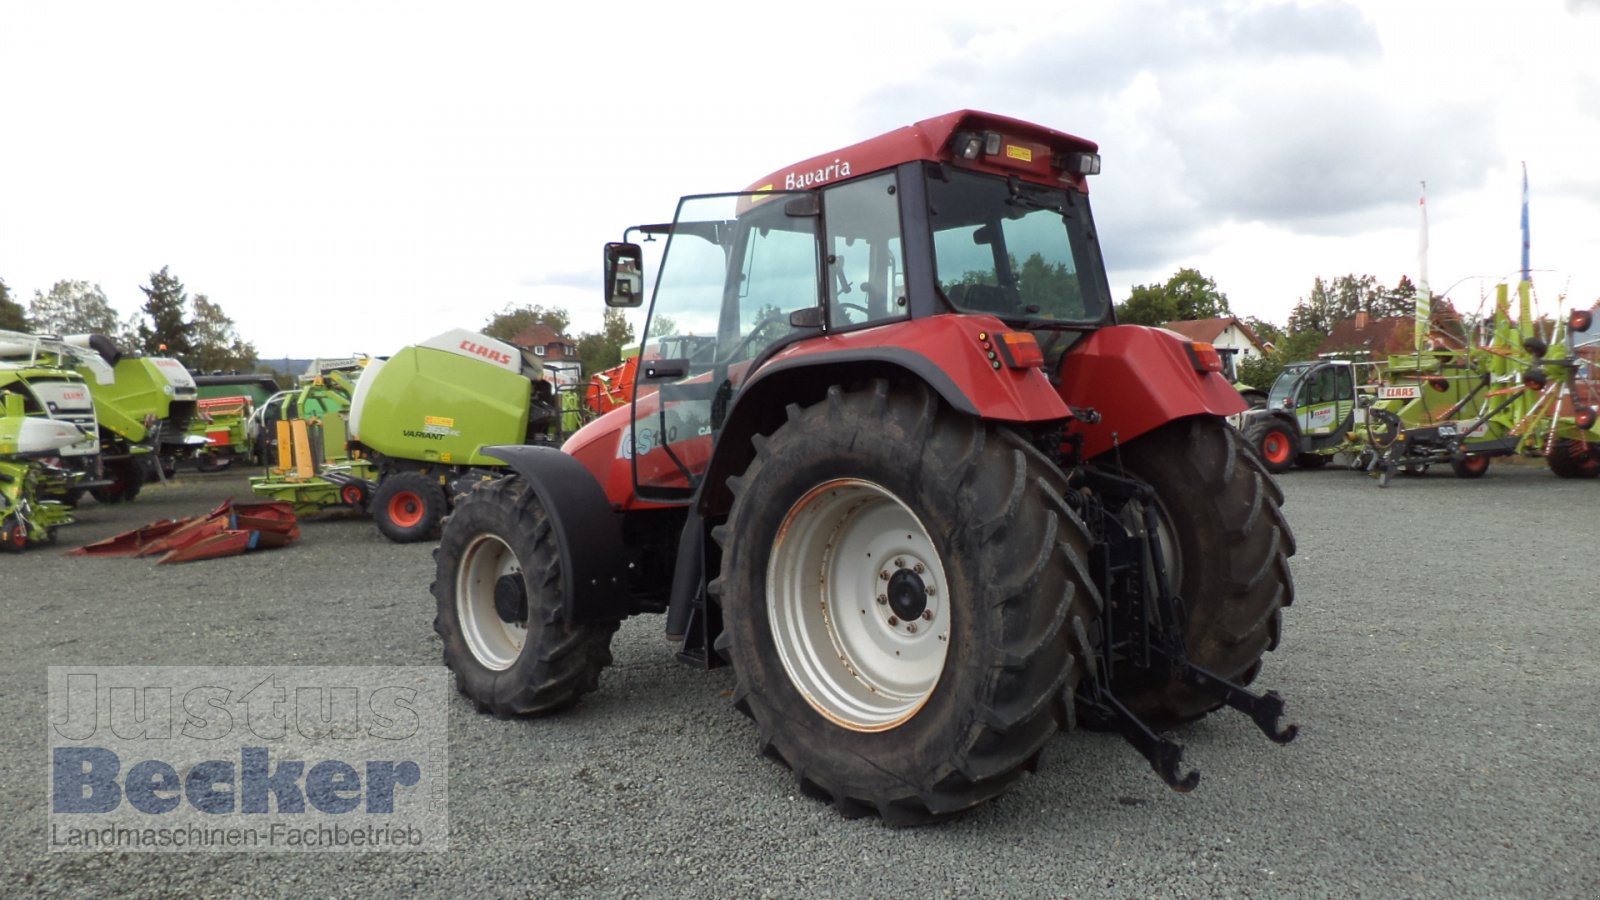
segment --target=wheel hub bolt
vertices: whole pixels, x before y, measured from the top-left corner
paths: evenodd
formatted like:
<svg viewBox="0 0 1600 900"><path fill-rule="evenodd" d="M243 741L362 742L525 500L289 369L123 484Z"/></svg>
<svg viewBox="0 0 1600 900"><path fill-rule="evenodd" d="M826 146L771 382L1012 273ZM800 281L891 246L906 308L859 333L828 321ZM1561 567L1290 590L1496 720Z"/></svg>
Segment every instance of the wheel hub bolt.
<svg viewBox="0 0 1600 900"><path fill-rule="evenodd" d="M888 619L888 624L891 626L895 626L899 624L899 621L897 617L891 614Z"/></svg>
<svg viewBox="0 0 1600 900"><path fill-rule="evenodd" d="M881 605L887 604L888 600L887 596L884 594L879 594L876 598L876 602Z"/></svg>
<svg viewBox="0 0 1600 900"><path fill-rule="evenodd" d="M922 619L931 621L935 615L931 609L925 609L923 612L921 617Z"/></svg>
<svg viewBox="0 0 1600 900"><path fill-rule="evenodd" d="M909 623L907 626L907 633L916 633L917 627L915 623Z"/></svg>
<svg viewBox="0 0 1600 900"><path fill-rule="evenodd" d="M917 574L922 574L926 571L924 565L920 563L916 563L913 567L913 571Z"/></svg>
<svg viewBox="0 0 1600 900"><path fill-rule="evenodd" d="M894 566L897 568L904 568L905 566L903 559L897 557L894 561Z"/></svg>
<svg viewBox="0 0 1600 900"><path fill-rule="evenodd" d="M888 580L890 577L890 573L886 570L884 570L879 573L880 580Z"/></svg>

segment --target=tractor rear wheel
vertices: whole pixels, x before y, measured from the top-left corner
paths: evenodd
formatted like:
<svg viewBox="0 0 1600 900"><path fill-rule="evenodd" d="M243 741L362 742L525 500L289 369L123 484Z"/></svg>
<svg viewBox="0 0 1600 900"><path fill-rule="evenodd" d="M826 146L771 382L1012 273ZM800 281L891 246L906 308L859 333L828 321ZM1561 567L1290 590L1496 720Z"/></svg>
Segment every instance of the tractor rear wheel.
<svg viewBox="0 0 1600 900"><path fill-rule="evenodd" d="M419 542L436 538L447 509L447 499L439 483L419 472L403 471L394 473L381 480L372 502L372 514L379 531L392 542L399 543Z"/></svg>
<svg viewBox="0 0 1600 900"><path fill-rule="evenodd" d="M1551 471L1561 478L1573 479L1580 478L1594 478L1600 475L1600 443L1580 441L1571 439L1557 439L1546 459Z"/></svg>
<svg viewBox="0 0 1600 900"><path fill-rule="evenodd" d="M761 750L792 768L802 791L852 816L877 814L890 824L913 824L964 811L1001 793L1034 762L1049 737L1070 722L1070 700L1090 658L1085 628L1097 617L1100 603L1085 566L1089 536L1063 498L1068 490L1063 473L1020 434L952 411L926 386L893 386L882 380L851 391L832 386L824 400L807 408L789 406L787 422L757 444L756 459L730 486L736 496L728 522L712 533L725 552L723 572L709 587L722 606L727 646L736 675L735 705L758 724Z"/></svg>
<svg viewBox="0 0 1600 900"><path fill-rule="evenodd" d="M1258 418L1248 424L1244 433L1250 445L1258 453L1268 472L1278 474L1288 471L1294 463L1298 441L1294 427L1280 416L1271 415Z"/></svg>
<svg viewBox="0 0 1600 900"><path fill-rule="evenodd" d="M488 482L461 497L444 531L436 554L436 577L431 589L438 605L434 628L443 641L443 663L455 673L457 687L481 711L502 715L541 715L567 708L598 686L601 670L612 663L609 644L619 622L572 624L565 620L565 591L571 587L563 579L558 547L543 507L524 479L510 477Z"/></svg>
<svg viewBox="0 0 1600 900"><path fill-rule="evenodd" d="M1175 592L1183 601L1186 614L1185 645L1189 661L1242 685L1255 680L1264 654L1277 646L1281 632L1281 610L1292 602L1294 592L1288 559L1295 551L1294 537L1281 511L1283 494L1233 428L1218 420L1199 416L1172 422L1123 446L1120 457L1127 472L1155 487L1160 537ZM1218 699L1170 679L1117 671L1118 699L1158 729L1199 718L1222 705Z"/></svg>

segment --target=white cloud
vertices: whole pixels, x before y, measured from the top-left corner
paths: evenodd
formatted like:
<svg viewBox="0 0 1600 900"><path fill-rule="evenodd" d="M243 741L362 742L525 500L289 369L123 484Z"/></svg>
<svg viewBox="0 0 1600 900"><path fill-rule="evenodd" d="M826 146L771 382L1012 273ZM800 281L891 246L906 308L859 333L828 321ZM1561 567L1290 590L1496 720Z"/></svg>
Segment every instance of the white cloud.
<svg viewBox="0 0 1600 900"><path fill-rule="evenodd" d="M1389 282L1414 268L1417 182L1429 181L1434 281L1443 283L1486 266L1515 269L1521 160L1533 178L1534 263L1572 271L1575 293L1600 294L1600 273L1581 270L1600 256L1600 181L1588 151L1600 136L1600 18L1593 2L1534 0L1509 11L1502 3L1342 2L1139 2L1010 11L959 4L856 4L825 12L762 4L278 3L9 4L1 9L0 274L22 299L62 278L97 281L124 315L137 309L150 272L163 266L220 304L267 356L381 352L455 325L475 326L509 303L567 307L578 329L598 326L600 245L632 224L669 219L678 195L738 189L781 165L964 105L1027 118L1100 141L1107 160L1093 197L1117 291L1195 264L1247 311L1281 320L1314 277L1361 271Z"/></svg>

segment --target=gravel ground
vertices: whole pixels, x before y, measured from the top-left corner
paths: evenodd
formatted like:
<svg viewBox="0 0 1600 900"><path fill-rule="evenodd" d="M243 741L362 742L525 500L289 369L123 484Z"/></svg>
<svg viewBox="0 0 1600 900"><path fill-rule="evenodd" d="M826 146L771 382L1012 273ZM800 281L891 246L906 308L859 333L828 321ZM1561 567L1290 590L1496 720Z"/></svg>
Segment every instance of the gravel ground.
<svg viewBox="0 0 1600 900"><path fill-rule="evenodd" d="M75 560L64 550L163 517L201 513L227 495L248 496L242 474L185 475L123 507L86 502L59 546L0 558L0 850L4 895L239 895L1164 896L1599 896L1600 594L1595 587L1599 483L1560 481L1540 467L1496 466L1482 482L1456 481L1446 472L1399 479L1386 490L1348 471L1294 472L1282 478L1301 552L1292 560L1299 596L1260 683L1284 694L1303 734L1287 748L1271 744L1238 714L1218 714L1180 734L1205 780L1192 795L1171 794L1119 738L1085 733L1056 739L1037 774L974 814L937 827L897 831L870 820L848 821L798 794L787 770L756 755L754 728L729 706L730 673L693 671L672 661L655 616L625 623L614 643L616 665L578 709L543 721L508 721L475 714L459 697L449 704L451 847L449 853L328 854L161 854L49 853L46 848L45 666L223 664L434 665L440 660L429 596L430 547L389 545L366 520L308 521L298 545L237 558L162 568L146 560Z"/></svg>

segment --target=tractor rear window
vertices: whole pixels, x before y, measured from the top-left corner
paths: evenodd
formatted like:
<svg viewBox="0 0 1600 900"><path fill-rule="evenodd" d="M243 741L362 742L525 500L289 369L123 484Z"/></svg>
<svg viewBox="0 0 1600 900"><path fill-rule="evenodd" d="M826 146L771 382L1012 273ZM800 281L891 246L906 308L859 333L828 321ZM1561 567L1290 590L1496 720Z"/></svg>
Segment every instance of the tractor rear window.
<svg viewBox="0 0 1600 900"><path fill-rule="evenodd" d="M1080 194L964 172L931 170L928 185L938 285L951 306L963 312L992 314L1008 320L1094 324L1103 321L1109 308L1109 293L1094 241L1086 197Z"/></svg>

